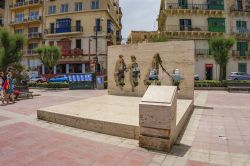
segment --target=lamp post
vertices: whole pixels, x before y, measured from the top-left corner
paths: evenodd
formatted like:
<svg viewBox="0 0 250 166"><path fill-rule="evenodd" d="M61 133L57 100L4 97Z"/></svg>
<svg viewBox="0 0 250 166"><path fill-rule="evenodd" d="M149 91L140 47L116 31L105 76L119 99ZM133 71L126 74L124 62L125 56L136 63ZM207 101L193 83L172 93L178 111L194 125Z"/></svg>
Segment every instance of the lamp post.
<svg viewBox="0 0 250 166"><path fill-rule="evenodd" d="M95 30L96 32L95 33L96 37L95 35L96 41L96 50L95 65L95 73L97 73L97 69L99 61L98 63L98 31L99 29L98 20L100 25L101 21L105 21L104 20L103 18L99 18L97 19L96 20L96 26ZM100 29L101 31L101 28Z"/></svg>
<svg viewBox="0 0 250 166"><path fill-rule="evenodd" d="M91 52L91 45L92 39L89 38L89 54L88 52L89 56L88 54L89 58L89 73L91 70L91 60L90 56Z"/></svg>

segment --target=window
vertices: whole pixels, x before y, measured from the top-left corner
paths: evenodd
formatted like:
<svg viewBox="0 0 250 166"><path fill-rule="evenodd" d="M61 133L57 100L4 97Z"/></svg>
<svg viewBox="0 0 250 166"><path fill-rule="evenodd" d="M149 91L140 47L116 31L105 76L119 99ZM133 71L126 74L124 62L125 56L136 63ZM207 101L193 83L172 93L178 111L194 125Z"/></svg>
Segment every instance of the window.
<svg viewBox="0 0 250 166"><path fill-rule="evenodd" d="M92 0L91 7L91 9L99 9L99 0Z"/></svg>
<svg viewBox="0 0 250 166"><path fill-rule="evenodd" d="M29 33L38 33L38 27L30 27L28 30Z"/></svg>
<svg viewBox="0 0 250 166"><path fill-rule="evenodd" d="M99 31L97 32L101 31L102 27L101 29L101 20L100 19L96 19L95 31Z"/></svg>
<svg viewBox="0 0 250 166"><path fill-rule="evenodd" d="M107 33L113 33L114 30L112 20L107 20Z"/></svg>
<svg viewBox="0 0 250 166"><path fill-rule="evenodd" d="M211 10L224 10L224 0L210 0L206 1L208 2L208 9Z"/></svg>
<svg viewBox="0 0 250 166"><path fill-rule="evenodd" d="M75 5L75 11L82 11L83 5L82 7L82 2L76 2Z"/></svg>
<svg viewBox="0 0 250 166"><path fill-rule="evenodd" d="M180 30L183 31L190 31L192 28L192 23L191 19L180 19Z"/></svg>
<svg viewBox="0 0 250 166"><path fill-rule="evenodd" d="M80 32L82 28L81 27L81 22L82 21L78 20L76 22L76 31L79 32Z"/></svg>
<svg viewBox="0 0 250 166"><path fill-rule="evenodd" d="M237 32L238 31L240 33L246 33L247 31L247 22L245 21L236 21Z"/></svg>
<svg viewBox="0 0 250 166"><path fill-rule="evenodd" d="M76 39L76 48L82 49L81 48L81 39Z"/></svg>
<svg viewBox="0 0 250 166"><path fill-rule="evenodd" d="M38 20L39 18L39 12L37 11L31 11L29 14L29 20Z"/></svg>
<svg viewBox="0 0 250 166"><path fill-rule="evenodd" d="M61 11L62 13L67 12L68 12L68 4L62 4L61 7Z"/></svg>
<svg viewBox="0 0 250 166"><path fill-rule="evenodd" d="M71 32L71 19L67 18L65 19L57 19L56 22L56 33Z"/></svg>
<svg viewBox="0 0 250 166"><path fill-rule="evenodd" d="M225 32L225 18L208 18L208 27L209 25L208 30L211 32Z"/></svg>
<svg viewBox="0 0 250 166"><path fill-rule="evenodd" d="M247 64L245 63L238 63L238 72L242 72L247 73Z"/></svg>
<svg viewBox="0 0 250 166"><path fill-rule="evenodd" d="M248 50L248 42L237 42L237 51L238 51L240 56L245 56Z"/></svg>
<svg viewBox="0 0 250 166"><path fill-rule="evenodd" d="M15 32L15 34L22 34L23 33L23 29L16 29Z"/></svg>
<svg viewBox="0 0 250 166"><path fill-rule="evenodd" d="M178 3L181 8L186 9L188 7L188 3L187 0L178 0Z"/></svg>
<svg viewBox="0 0 250 166"><path fill-rule="evenodd" d="M28 49L31 50L36 49L38 47L38 43L31 43L28 45Z"/></svg>
<svg viewBox="0 0 250 166"><path fill-rule="evenodd" d="M55 14L56 12L56 6L54 4L53 6L49 6L48 13L49 14Z"/></svg>
<svg viewBox="0 0 250 166"><path fill-rule="evenodd" d="M49 41L49 46L54 46L54 41Z"/></svg>
<svg viewBox="0 0 250 166"><path fill-rule="evenodd" d="M24 18L24 14L22 13L17 13L15 17L15 22L23 22Z"/></svg>
<svg viewBox="0 0 250 166"><path fill-rule="evenodd" d="M52 35L55 31L55 24L54 23L50 23L50 33L52 33Z"/></svg>

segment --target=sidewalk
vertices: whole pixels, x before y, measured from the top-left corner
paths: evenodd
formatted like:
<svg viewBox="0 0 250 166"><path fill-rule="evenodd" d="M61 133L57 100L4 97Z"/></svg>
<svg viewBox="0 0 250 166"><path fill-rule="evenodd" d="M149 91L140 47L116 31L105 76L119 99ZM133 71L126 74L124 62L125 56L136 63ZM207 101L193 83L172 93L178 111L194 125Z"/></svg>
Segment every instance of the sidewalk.
<svg viewBox="0 0 250 166"><path fill-rule="evenodd" d="M196 107L187 127L179 141L173 148L172 152L167 154L149 151L138 147L138 141L121 138L72 128L42 121L36 119L36 108L49 106L72 101L106 94L106 91L40 91L42 96L37 97L33 100L24 100L15 104L0 108L0 165L37 166L62 166L67 165L71 166L78 165L122 165L127 166L152 165L180 166L205 165L225 165L246 166L250 165L250 99L250 95L246 94L230 93L222 91L195 91L195 103Z"/></svg>

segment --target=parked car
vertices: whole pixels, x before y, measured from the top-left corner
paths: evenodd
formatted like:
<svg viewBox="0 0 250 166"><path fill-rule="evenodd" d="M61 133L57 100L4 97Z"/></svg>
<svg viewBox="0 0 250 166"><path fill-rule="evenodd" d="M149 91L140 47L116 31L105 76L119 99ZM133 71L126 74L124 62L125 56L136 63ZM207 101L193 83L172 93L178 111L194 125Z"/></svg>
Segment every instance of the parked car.
<svg viewBox="0 0 250 166"><path fill-rule="evenodd" d="M67 83L68 81L68 77L64 75L59 75L61 76L57 76L53 78L49 79L48 83L49 82L53 82L62 83Z"/></svg>
<svg viewBox="0 0 250 166"><path fill-rule="evenodd" d="M250 80L250 75L246 74L248 73L242 72L231 72L230 76L229 76L228 80Z"/></svg>
<svg viewBox="0 0 250 166"><path fill-rule="evenodd" d="M28 81L33 82L42 83L47 81L45 77L41 76L38 76L30 78L30 80Z"/></svg>
<svg viewBox="0 0 250 166"><path fill-rule="evenodd" d="M195 74L194 76L194 80L197 81L201 80L200 79L198 74Z"/></svg>

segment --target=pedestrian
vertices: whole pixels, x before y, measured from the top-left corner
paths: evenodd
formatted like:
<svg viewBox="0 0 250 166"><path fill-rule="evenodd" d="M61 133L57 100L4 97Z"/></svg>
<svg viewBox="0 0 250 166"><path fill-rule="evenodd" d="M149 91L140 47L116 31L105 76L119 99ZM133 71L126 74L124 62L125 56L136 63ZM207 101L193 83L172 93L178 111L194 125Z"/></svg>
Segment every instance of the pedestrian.
<svg viewBox="0 0 250 166"><path fill-rule="evenodd" d="M6 104L9 104L9 102L10 98L13 103L15 102L14 98L13 94L14 96L14 88L13 83L12 74L13 73L9 72L8 71L7 78L4 83L4 88L3 86L4 90L4 98L3 104L5 104L4 102L6 102Z"/></svg>
<svg viewBox="0 0 250 166"><path fill-rule="evenodd" d="M2 72L0 72L0 96L3 103L4 97L4 92L2 91L4 91L3 87L4 83L4 73Z"/></svg>

